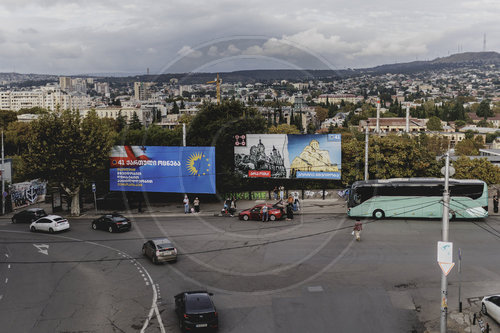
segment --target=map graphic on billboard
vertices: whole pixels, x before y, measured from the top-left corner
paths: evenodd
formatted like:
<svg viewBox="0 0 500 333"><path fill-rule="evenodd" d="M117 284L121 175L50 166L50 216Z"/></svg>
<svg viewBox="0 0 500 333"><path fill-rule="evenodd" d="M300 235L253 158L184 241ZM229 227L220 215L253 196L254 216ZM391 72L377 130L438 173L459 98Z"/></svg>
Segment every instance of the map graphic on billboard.
<svg viewBox="0 0 500 333"><path fill-rule="evenodd" d="M308 135L264 134L247 134L246 139L246 146L234 146L235 169L236 173L243 177L290 178L335 179L341 179L341 134Z"/></svg>
<svg viewBox="0 0 500 333"><path fill-rule="evenodd" d="M176 193L216 193L215 184L215 147L177 147L155 146L114 146L110 155L110 191L117 191L171 192Z"/></svg>

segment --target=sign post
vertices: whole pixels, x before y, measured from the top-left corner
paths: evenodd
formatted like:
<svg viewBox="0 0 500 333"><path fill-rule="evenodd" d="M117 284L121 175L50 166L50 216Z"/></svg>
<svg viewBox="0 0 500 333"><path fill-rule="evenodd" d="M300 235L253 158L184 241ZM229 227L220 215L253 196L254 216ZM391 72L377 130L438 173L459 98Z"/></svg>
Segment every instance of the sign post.
<svg viewBox="0 0 500 333"><path fill-rule="evenodd" d="M96 194L96 187L95 183L92 183L92 191L94 196L95 210L97 214L97 209Z"/></svg>

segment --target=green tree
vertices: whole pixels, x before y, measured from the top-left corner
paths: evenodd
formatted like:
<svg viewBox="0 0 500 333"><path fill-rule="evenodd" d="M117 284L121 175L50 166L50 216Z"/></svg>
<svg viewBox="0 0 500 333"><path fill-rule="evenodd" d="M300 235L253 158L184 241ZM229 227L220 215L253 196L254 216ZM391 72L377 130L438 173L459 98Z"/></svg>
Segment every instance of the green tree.
<svg viewBox="0 0 500 333"><path fill-rule="evenodd" d="M485 181L488 185L500 183L500 167L494 165L489 161L485 158L470 159L464 156L461 156L452 164L456 171L454 177L458 179L479 179Z"/></svg>
<svg viewBox="0 0 500 333"><path fill-rule="evenodd" d="M478 117L482 117L486 120L488 117L492 117L495 115L493 111L493 110L490 109L490 101L488 100L483 100L479 105L477 109L476 114Z"/></svg>
<svg viewBox="0 0 500 333"><path fill-rule="evenodd" d="M295 125L281 124L277 125L279 126L271 126L268 131L270 135L271 134L300 134L300 132Z"/></svg>
<svg viewBox="0 0 500 333"><path fill-rule="evenodd" d="M19 155L23 153L28 148L27 144L28 136L30 132L30 123L17 121L9 123L5 132L5 151L6 155Z"/></svg>
<svg viewBox="0 0 500 333"><path fill-rule="evenodd" d="M17 113L13 111L4 110L0 110L0 128L5 129L7 128L8 124L13 122L17 121Z"/></svg>
<svg viewBox="0 0 500 333"><path fill-rule="evenodd" d="M136 112L134 111L132 118L129 125L129 129L132 130L139 130L143 128L143 126Z"/></svg>
<svg viewBox="0 0 500 333"><path fill-rule="evenodd" d="M329 111L327 109L320 107L316 107L316 116L317 120L321 123L327 118L328 114Z"/></svg>
<svg viewBox="0 0 500 333"><path fill-rule="evenodd" d="M431 116L433 117L430 117L426 125L427 129L431 131L442 131L443 127L442 129L441 119L435 116Z"/></svg>
<svg viewBox="0 0 500 333"><path fill-rule="evenodd" d="M171 110L171 114L179 114L179 107L175 101L173 102L173 106Z"/></svg>
<svg viewBox="0 0 500 333"><path fill-rule="evenodd" d="M457 143L455 147L455 154L458 155L475 156L479 155L479 149L483 148L485 146L477 140L468 138L465 138L465 139Z"/></svg>
<svg viewBox="0 0 500 333"><path fill-rule="evenodd" d="M117 128L117 132L121 132L127 125L127 122L125 118L122 114L121 110L120 110L116 119Z"/></svg>
<svg viewBox="0 0 500 333"><path fill-rule="evenodd" d="M31 132L28 138L28 150L22 155L26 169L24 174L34 177L57 183L71 196L71 214L77 217L80 213L79 200L80 188L96 178L109 162L109 152L114 143L116 134L108 123L101 121L93 110L83 120L77 111L70 111L66 110L61 113L53 113L43 116L38 120L31 122Z"/></svg>

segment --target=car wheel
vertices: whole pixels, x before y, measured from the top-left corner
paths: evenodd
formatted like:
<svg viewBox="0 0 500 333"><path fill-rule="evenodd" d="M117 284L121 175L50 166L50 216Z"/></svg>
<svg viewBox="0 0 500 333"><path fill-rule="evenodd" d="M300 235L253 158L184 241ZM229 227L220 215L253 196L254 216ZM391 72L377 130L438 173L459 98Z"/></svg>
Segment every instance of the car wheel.
<svg viewBox="0 0 500 333"><path fill-rule="evenodd" d="M49 228L49 233L54 233L54 230L51 228Z"/></svg>
<svg viewBox="0 0 500 333"><path fill-rule="evenodd" d="M142 255L145 256L146 254L146 250L144 246L142 248Z"/></svg>
<svg viewBox="0 0 500 333"><path fill-rule="evenodd" d="M92 228L93 230L97 230L97 226L96 223L92 223Z"/></svg>
<svg viewBox="0 0 500 333"><path fill-rule="evenodd" d="M380 209L376 209L373 213L373 217L376 219L381 219L385 217L385 215L384 211Z"/></svg>
<svg viewBox="0 0 500 333"><path fill-rule="evenodd" d="M15 219L13 216L12 221L12 223L17 223L16 217Z"/></svg>
<svg viewBox="0 0 500 333"><path fill-rule="evenodd" d="M271 221L275 221L276 220L276 216L271 214L269 218Z"/></svg>
<svg viewBox="0 0 500 333"><path fill-rule="evenodd" d="M36 232L36 229L33 225L30 229L31 232Z"/></svg>
<svg viewBox="0 0 500 333"><path fill-rule="evenodd" d="M247 221L249 218L249 216L247 215L243 215L243 220Z"/></svg>
<svg viewBox="0 0 500 333"><path fill-rule="evenodd" d="M487 315L487 309L484 303L482 303L481 312L485 315Z"/></svg>
<svg viewBox="0 0 500 333"><path fill-rule="evenodd" d="M109 225L108 230L110 233L113 233L113 229L111 225L110 227Z"/></svg>

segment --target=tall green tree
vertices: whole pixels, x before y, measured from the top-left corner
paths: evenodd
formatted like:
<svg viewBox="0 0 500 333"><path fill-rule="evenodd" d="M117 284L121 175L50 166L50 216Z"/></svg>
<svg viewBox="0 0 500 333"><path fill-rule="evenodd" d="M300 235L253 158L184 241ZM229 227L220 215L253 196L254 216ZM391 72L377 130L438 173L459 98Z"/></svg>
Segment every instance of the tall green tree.
<svg viewBox="0 0 500 333"><path fill-rule="evenodd" d="M109 152L114 143L116 133L107 122L101 121L93 110L85 118L81 118L78 112L66 110L60 113L53 113L42 116L39 120L33 121L31 125L31 131L28 138L28 150L22 155L26 169L24 173L34 178L38 178L57 183L66 191L71 198L71 214L77 217L80 213L79 200L80 188L95 179L105 167L109 160Z"/></svg>
<svg viewBox="0 0 500 333"><path fill-rule="evenodd" d="M458 155L475 156L479 155L479 149L483 148L484 146L481 138L480 140L474 139L465 138L465 139L457 143L455 147L455 154Z"/></svg>
<svg viewBox="0 0 500 333"><path fill-rule="evenodd" d="M140 130L144 127L143 126L136 112L134 111L132 118L129 125L129 129L132 130Z"/></svg>
<svg viewBox="0 0 500 333"><path fill-rule="evenodd" d="M435 116L431 116L433 117L430 117L426 125L427 129L431 131L440 131L444 128L442 128L441 119Z"/></svg>
<svg viewBox="0 0 500 333"><path fill-rule="evenodd" d="M462 155L459 159L452 163L456 171L454 177L454 178L461 179L479 179L485 181L488 185L500 183L500 167L494 165L489 161L485 158L471 159Z"/></svg>
<svg viewBox="0 0 500 333"><path fill-rule="evenodd" d="M490 101L488 100L483 100L479 105L478 110L477 108L476 114L478 117L482 117L485 119L489 118L487 117L492 117L495 115L493 110L490 109Z"/></svg>

